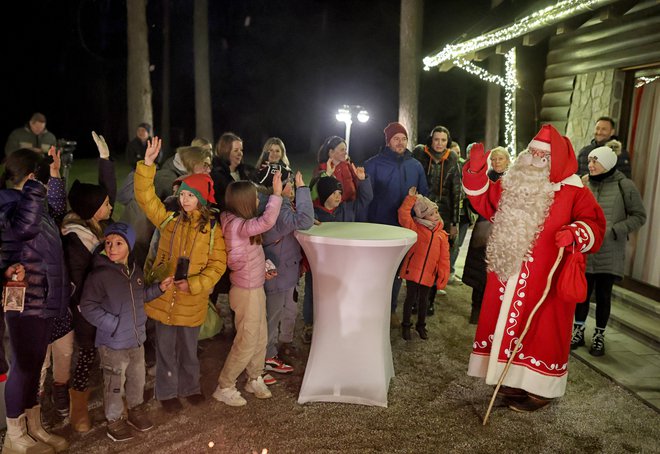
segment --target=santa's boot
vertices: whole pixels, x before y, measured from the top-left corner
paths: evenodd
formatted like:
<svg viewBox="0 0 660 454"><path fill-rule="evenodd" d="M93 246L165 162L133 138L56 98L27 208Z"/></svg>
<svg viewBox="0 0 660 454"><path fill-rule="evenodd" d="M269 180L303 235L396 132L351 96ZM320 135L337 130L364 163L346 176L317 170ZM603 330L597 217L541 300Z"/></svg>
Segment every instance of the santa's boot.
<svg viewBox="0 0 660 454"><path fill-rule="evenodd" d="M32 408L26 410L28 434L33 438L49 445L53 448L55 452L60 452L68 449L69 443L63 437L49 433L43 428L41 420L41 405L37 405Z"/></svg>
<svg viewBox="0 0 660 454"><path fill-rule="evenodd" d="M55 452L50 445L35 440L27 433L26 420L26 415L22 414L17 418L6 418L7 428L2 452L5 454L51 454Z"/></svg>
<svg viewBox="0 0 660 454"><path fill-rule="evenodd" d="M573 324L573 331L571 341L571 350L575 350L580 346L584 346L585 342L584 338L585 328L584 324Z"/></svg>
<svg viewBox="0 0 660 454"><path fill-rule="evenodd" d="M600 328L596 327L594 335L592 341L591 347L589 353L594 356L603 356L605 352L604 334L605 328Z"/></svg>
<svg viewBox="0 0 660 454"><path fill-rule="evenodd" d="M70 412L70 422L74 431L82 433L87 432L91 429L91 423L88 408L88 401L90 392L89 388L83 391L78 391L72 388L69 390L71 407Z"/></svg>

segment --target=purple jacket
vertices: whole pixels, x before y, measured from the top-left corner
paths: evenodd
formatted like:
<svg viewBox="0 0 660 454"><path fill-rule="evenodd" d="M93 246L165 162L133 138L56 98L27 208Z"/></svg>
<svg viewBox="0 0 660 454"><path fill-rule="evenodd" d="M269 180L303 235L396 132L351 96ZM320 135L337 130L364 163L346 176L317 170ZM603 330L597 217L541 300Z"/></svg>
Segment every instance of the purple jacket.
<svg viewBox="0 0 660 454"><path fill-rule="evenodd" d="M282 202L282 196L271 195L266 206L264 213L259 217L246 220L226 211L222 212L220 217L227 253L227 265L230 270L230 279L231 285L246 289L252 289L263 287L265 280L265 256L262 245L250 244L249 237L261 234L272 228L277 220Z"/></svg>

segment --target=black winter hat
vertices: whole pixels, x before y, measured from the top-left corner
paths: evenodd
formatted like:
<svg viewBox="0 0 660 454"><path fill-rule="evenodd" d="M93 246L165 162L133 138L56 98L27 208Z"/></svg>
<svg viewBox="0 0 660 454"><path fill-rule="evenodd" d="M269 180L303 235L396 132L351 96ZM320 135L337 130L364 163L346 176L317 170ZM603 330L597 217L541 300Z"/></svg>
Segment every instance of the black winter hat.
<svg viewBox="0 0 660 454"><path fill-rule="evenodd" d="M84 220L88 220L92 218L96 212L103 204L108 194L105 188L99 185L85 183L81 183L79 180L75 180L72 185L68 195L68 200L72 211L79 215Z"/></svg>
<svg viewBox="0 0 660 454"><path fill-rule="evenodd" d="M321 205L325 204L326 200L337 190L342 191L342 185L340 181L335 178L331 176L325 176L320 178L316 184L319 201Z"/></svg>

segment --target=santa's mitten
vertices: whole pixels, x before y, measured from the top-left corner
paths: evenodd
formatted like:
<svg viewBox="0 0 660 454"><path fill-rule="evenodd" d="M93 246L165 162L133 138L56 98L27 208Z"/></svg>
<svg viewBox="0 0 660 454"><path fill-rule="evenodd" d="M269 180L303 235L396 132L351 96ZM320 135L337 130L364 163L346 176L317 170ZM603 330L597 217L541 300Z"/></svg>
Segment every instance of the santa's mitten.
<svg viewBox="0 0 660 454"><path fill-rule="evenodd" d="M473 143L469 150L469 166L468 170L472 173L479 173L485 170L487 166L487 159L488 155L485 151L482 143Z"/></svg>
<svg viewBox="0 0 660 454"><path fill-rule="evenodd" d="M577 232L577 226L573 225L565 225L558 230L555 236L555 242L557 247L566 247L571 245L576 242L579 236Z"/></svg>

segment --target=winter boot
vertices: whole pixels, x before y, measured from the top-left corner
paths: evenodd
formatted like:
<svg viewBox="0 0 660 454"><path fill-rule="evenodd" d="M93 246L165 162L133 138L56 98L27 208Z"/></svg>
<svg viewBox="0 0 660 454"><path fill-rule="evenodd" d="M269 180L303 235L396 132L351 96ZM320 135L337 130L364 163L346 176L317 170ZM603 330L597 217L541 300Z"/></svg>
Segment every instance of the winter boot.
<svg viewBox="0 0 660 454"><path fill-rule="evenodd" d="M421 339L426 340L428 339L428 335L427 332L426 327L423 323L422 325L418 324L417 326L416 324L416 330L418 333Z"/></svg>
<svg viewBox="0 0 660 454"><path fill-rule="evenodd" d="M53 383L52 390L52 397L53 403L57 413L62 417L69 416L69 408L70 404L69 397L69 390L68 383L61 384L59 383Z"/></svg>
<svg viewBox="0 0 660 454"><path fill-rule="evenodd" d="M53 448L55 452L60 452L68 449L69 443L63 437L49 433L43 428L41 418L41 405L37 405L32 408L26 410L28 434L33 438L49 445Z"/></svg>
<svg viewBox="0 0 660 454"><path fill-rule="evenodd" d="M411 340L411 324L402 323L401 325L402 333L402 338L407 341Z"/></svg>
<svg viewBox="0 0 660 454"><path fill-rule="evenodd" d="M584 336L585 330L585 326L583 325L573 324L573 331L571 341L571 350L575 350L580 346L585 346Z"/></svg>
<svg viewBox="0 0 660 454"><path fill-rule="evenodd" d="M7 428L2 452L5 454L51 454L55 452L51 446L42 442L34 440L27 432L26 421L26 415L22 414L17 418L6 418Z"/></svg>
<svg viewBox="0 0 660 454"><path fill-rule="evenodd" d="M88 410L88 403L90 391L89 389L82 391L77 391L72 388L69 390L71 407L70 410L70 422L74 431L82 433L88 432L91 428L91 422Z"/></svg>
<svg viewBox="0 0 660 454"><path fill-rule="evenodd" d="M592 341L591 347L589 353L594 356L603 356L605 352L604 333L605 328L596 328Z"/></svg>

